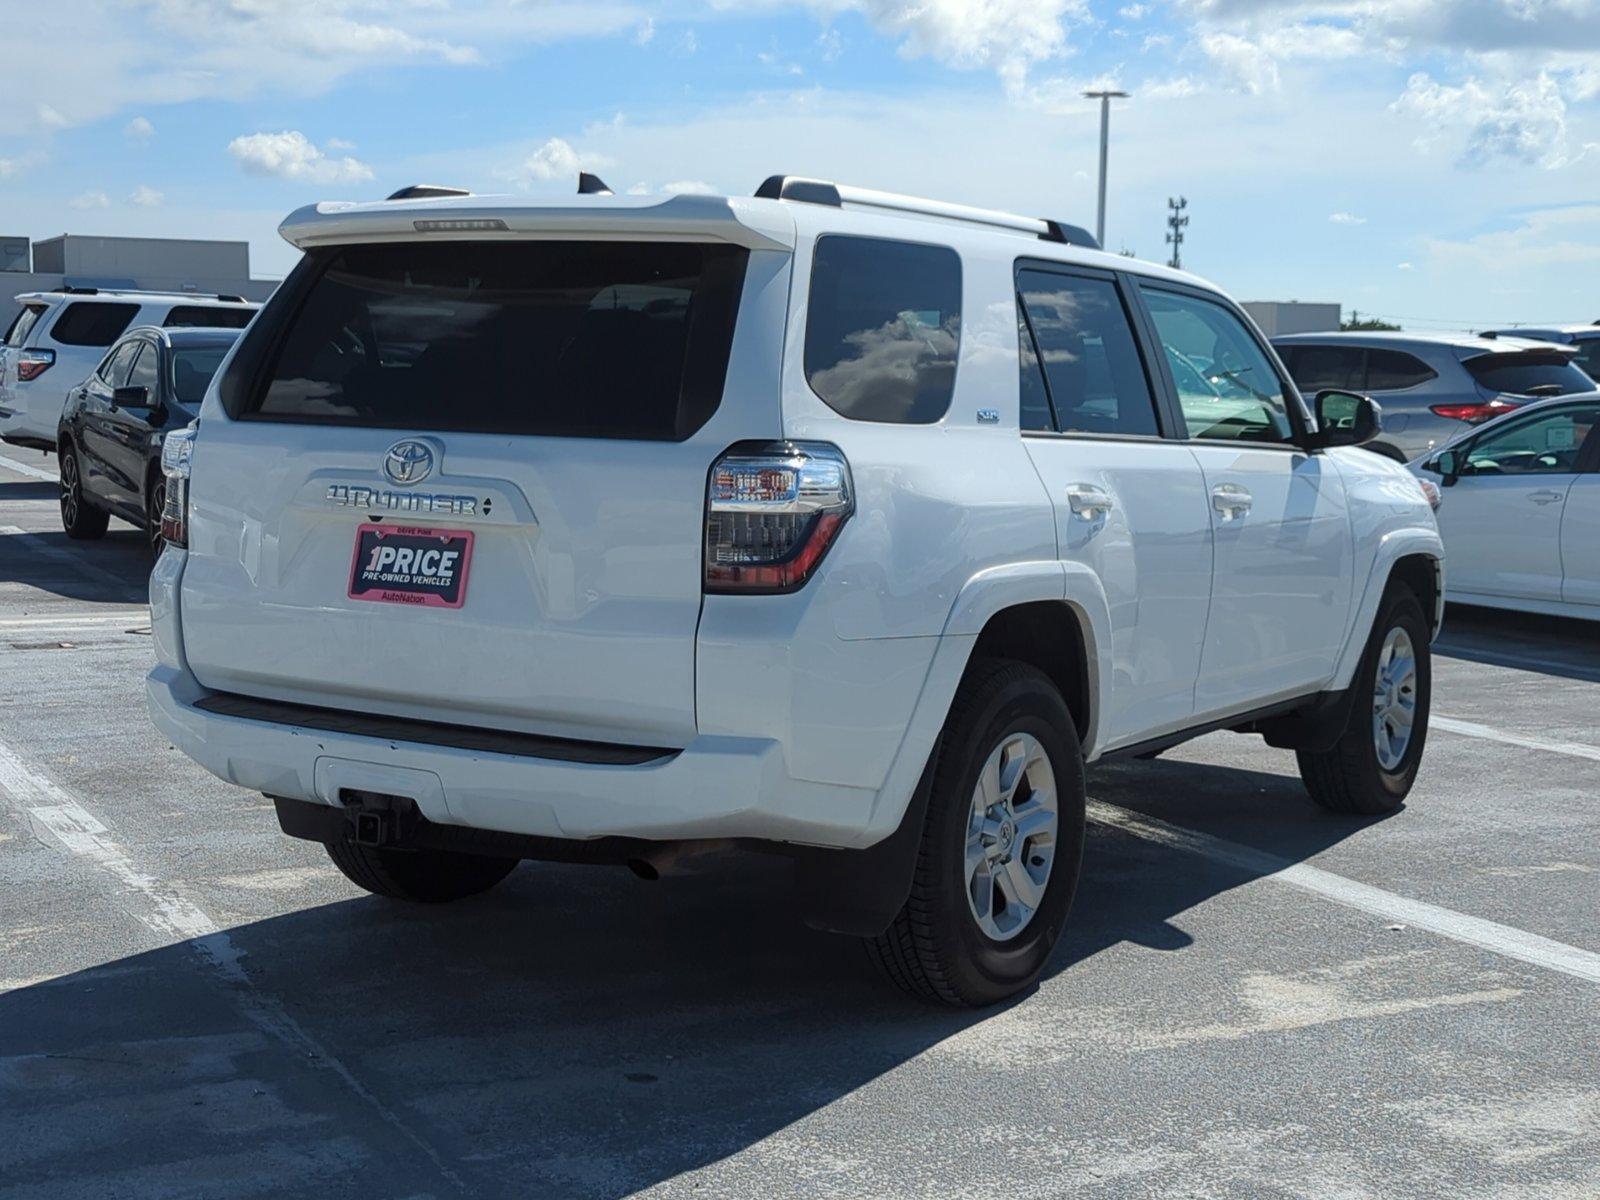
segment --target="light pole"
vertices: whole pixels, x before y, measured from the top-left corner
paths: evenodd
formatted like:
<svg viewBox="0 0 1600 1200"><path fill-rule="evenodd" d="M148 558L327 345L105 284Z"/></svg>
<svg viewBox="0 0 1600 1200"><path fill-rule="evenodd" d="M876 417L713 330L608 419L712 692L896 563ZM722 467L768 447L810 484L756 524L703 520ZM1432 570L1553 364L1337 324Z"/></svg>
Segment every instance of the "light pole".
<svg viewBox="0 0 1600 1200"><path fill-rule="evenodd" d="M1100 99L1101 107L1099 181L1096 236L1101 246L1105 246L1105 224L1110 101L1114 98L1127 98L1129 93L1118 90L1084 91L1084 98Z"/></svg>

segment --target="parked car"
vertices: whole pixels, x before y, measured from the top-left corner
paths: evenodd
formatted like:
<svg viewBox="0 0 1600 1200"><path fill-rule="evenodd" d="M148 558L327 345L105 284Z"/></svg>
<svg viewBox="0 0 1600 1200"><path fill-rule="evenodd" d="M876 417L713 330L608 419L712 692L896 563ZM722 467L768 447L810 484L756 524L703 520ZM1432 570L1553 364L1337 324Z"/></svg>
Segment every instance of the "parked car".
<svg viewBox="0 0 1600 1200"><path fill-rule="evenodd" d="M1595 383L1573 364L1573 349L1524 339L1459 335L1374 332L1286 334L1273 342L1302 391L1309 393L1325 388L1344 388L1372 396L1382 405L1384 434L1368 447L1404 463L1439 447L1462 432L1537 398L1595 390Z"/></svg>
<svg viewBox="0 0 1600 1200"><path fill-rule="evenodd" d="M425 198L302 208L280 230L304 255L211 385L197 427L167 437L169 544L150 580L158 663L147 680L153 718L178 748L224 779L271 795L285 833L318 841L358 887L403 900L448 901L493 887L521 858L627 863L649 876L681 854L731 842L792 857L806 920L866 939L890 978L917 995L954 1004L988 1004L1036 980L1067 918L1085 839L1084 763L1151 753L1219 727L1250 731L1295 751L1312 798L1339 812L1387 812L1411 789L1426 735L1443 550L1429 505L1404 467L1349 448L1377 434L1376 407L1363 396L1323 392L1314 419L1265 340L1233 301L1193 276L1101 252L1071 225L777 176L752 197Z"/></svg>
<svg viewBox="0 0 1600 1200"><path fill-rule="evenodd" d="M22 306L0 346L0 441L52 451L67 394L95 369L111 345L132 326L242 328L260 307L237 296L76 288L20 294L16 298Z"/></svg>
<svg viewBox="0 0 1600 1200"><path fill-rule="evenodd" d="M151 326L134 328L115 343L91 376L68 394L56 439L60 466L62 522L69 538L98 539L105 534L111 514L147 529L153 555L161 552L161 516L165 501L165 478L160 467L163 439L168 431L185 427L195 419L207 385L240 334L238 329L197 328L165 329Z"/></svg>
<svg viewBox="0 0 1600 1200"><path fill-rule="evenodd" d="M1466 603L1554 615L1600 620L1600 432L1600 394L1543 401L1496 419L1412 465L1421 478L1437 481L1442 494L1437 517L1450 561L1449 599Z"/></svg>
<svg viewBox="0 0 1600 1200"><path fill-rule="evenodd" d="M1570 345L1576 350L1574 362L1592 378L1600 381L1600 322L1595 323L1540 327L1516 327L1484 332L1483 337L1514 337Z"/></svg>

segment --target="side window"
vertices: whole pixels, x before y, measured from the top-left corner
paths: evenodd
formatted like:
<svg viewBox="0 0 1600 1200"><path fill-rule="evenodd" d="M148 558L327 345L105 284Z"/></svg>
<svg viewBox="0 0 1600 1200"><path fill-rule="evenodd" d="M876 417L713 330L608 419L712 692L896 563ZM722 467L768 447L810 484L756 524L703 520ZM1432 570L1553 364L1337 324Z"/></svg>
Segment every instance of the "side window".
<svg viewBox="0 0 1600 1200"><path fill-rule="evenodd" d="M1593 431L1600 422L1600 405L1583 405L1538 415L1481 436L1468 448L1462 476L1545 474L1570 474L1575 472L1586 440L1596 435Z"/></svg>
<svg viewBox="0 0 1600 1200"><path fill-rule="evenodd" d="M1578 352L1574 360L1575 364L1593 379L1600 381L1600 337L1583 339L1576 343Z"/></svg>
<svg viewBox="0 0 1600 1200"><path fill-rule="evenodd" d="M126 386L147 388L151 400L157 399L160 350L155 345L144 343L127 377Z"/></svg>
<svg viewBox="0 0 1600 1200"><path fill-rule="evenodd" d="M1301 343L1284 349L1286 364L1303 395L1311 396L1325 388L1361 392L1364 387L1363 351L1359 346L1311 345Z"/></svg>
<svg viewBox="0 0 1600 1200"><path fill-rule="evenodd" d="M138 311L138 305L79 301L68 305L58 318L48 335L59 344L85 346L109 346L124 332Z"/></svg>
<svg viewBox="0 0 1600 1200"><path fill-rule="evenodd" d="M811 276L804 350L804 369L810 386L833 410L851 419L926 425L942 419L951 404L959 344L961 312L961 268L959 256L948 247L832 234L817 240Z"/></svg>
<svg viewBox="0 0 1600 1200"><path fill-rule="evenodd" d="M164 327L202 327L243 329L254 315L254 310L240 307L180 305L172 308L163 322Z"/></svg>
<svg viewBox="0 0 1600 1200"><path fill-rule="evenodd" d="M1367 351L1367 368L1365 388L1357 387L1349 390L1385 391L1406 389L1417 386L1436 377L1436 372L1412 354L1394 350L1373 348Z"/></svg>
<svg viewBox="0 0 1600 1200"><path fill-rule="evenodd" d="M107 386L114 389L125 385L135 357L139 350L141 343L137 340L127 342L117 347L102 364L97 373Z"/></svg>
<svg viewBox="0 0 1600 1200"><path fill-rule="evenodd" d="M1025 431L1054 431L1055 425L1034 340L1024 315L1022 295L1017 294L1019 349L1019 427Z"/></svg>
<svg viewBox="0 0 1600 1200"><path fill-rule="evenodd" d="M1199 297L1141 285L1172 371L1189 438L1285 443L1292 440L1293 428L1288 413L1289 400L1273 363L1241 320L1225 306Z"/></svg>
<svg viewBox="0 0 1600 1200"><path fill-rule="evenodd" d="M1017 275L1020 297L1041 358L1049 402L1061 432L1155 436L1159 433L1152 394L1128 315L1113 281L1025 268Z"/></svg>
<svg viewBox="0 0 1600 1200"><path fill-rule="evenodd" d="M13 321L4 340L6 346L19 347L24 345L29 334L41 315L47 311L47 305L31 304L24 306Z"/></svg>

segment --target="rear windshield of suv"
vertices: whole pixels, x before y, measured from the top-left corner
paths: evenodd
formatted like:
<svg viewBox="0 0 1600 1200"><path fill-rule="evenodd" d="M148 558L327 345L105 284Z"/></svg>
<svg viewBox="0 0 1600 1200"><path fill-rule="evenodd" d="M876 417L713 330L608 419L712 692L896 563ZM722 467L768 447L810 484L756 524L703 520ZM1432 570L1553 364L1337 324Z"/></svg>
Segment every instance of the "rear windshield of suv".
<svg viewBox="0 0 1600 1200"><path fill-rule="evenodd" d="M1466 360L1465 365L1478 384L1489 391L1508 394L1537 396L1569 394L1595 390L1595 382L1570 360L1567 354L1512 353L1483 355Z"/></svg>
<svg viewBox="0 0 1600 1200"><path fill-rule="evenodd" d="M80 301L68 304L49 331L49 337L61 345L108 347L120 337L137 314L139 306L135 304Z"/></svg>
<svg viewBox="0 0 1600 1200"><path fill-rule="evenodd" d="M180 305L171 309L162 325L169 328L188 327L223 328L240 329L245 327L254 315L255 310L246 308L198 305Z"/></svg>
<svg viewBox="0 0 1600 1200"><path fill-rule="evenodd" d="M297 286L286 329L257 386L223 386L224 402L235 417L296 422L529 435L683 440L704 424L719 405L748 252L722 244L581 241L451 242L352 245L325 250ZM248 344L233 362L252 370ZM271 332L258 322L246 341Z"/></svg>

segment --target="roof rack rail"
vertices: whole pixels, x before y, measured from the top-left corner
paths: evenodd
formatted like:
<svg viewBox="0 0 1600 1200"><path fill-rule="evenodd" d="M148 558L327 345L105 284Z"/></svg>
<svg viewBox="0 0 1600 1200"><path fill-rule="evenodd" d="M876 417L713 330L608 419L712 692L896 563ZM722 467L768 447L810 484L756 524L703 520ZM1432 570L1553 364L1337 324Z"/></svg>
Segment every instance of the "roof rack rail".
<svg viewBox="0 0 1600 1200"><path fill-rule="evenodd" d="M235 303L246 303L245 298L241 295L217 293L214 297L219 301Z"/></svg>
<svg viewBox="0 0 1600 1200"><path fill-rule="evenodd" d="M470 190L451 186L428 184L416 184L401 188L386 197L386 201L463 196L469 196L473 194Z"/></svg>
<svg viewBox="0 0 1600 1200"><path fill-rule="evenodd" d="M1080 226L1048 219L1027 217L1005 212L837 184L832 182L795 176L774 175L766 179L754 192L757 198L788 200L837 207L846 205L872 207L991 226L1034 235L1043 240L1098 250L1101 244Z"/></svg>
<svg viewBox="0 0 1600 1200"><path fill-rule="evenodd" d="M614 195L613 191L598 175L580 171L578 179L578 194L585 195L600 195L607 196Z"/></svg>
<svg viewBox="0 0 1600 1200"><path fill-rule="evenodd" d="M63 285L49 290L54 293L76 295L94 295L99 294L100 288L89 286Z"/></svg>

